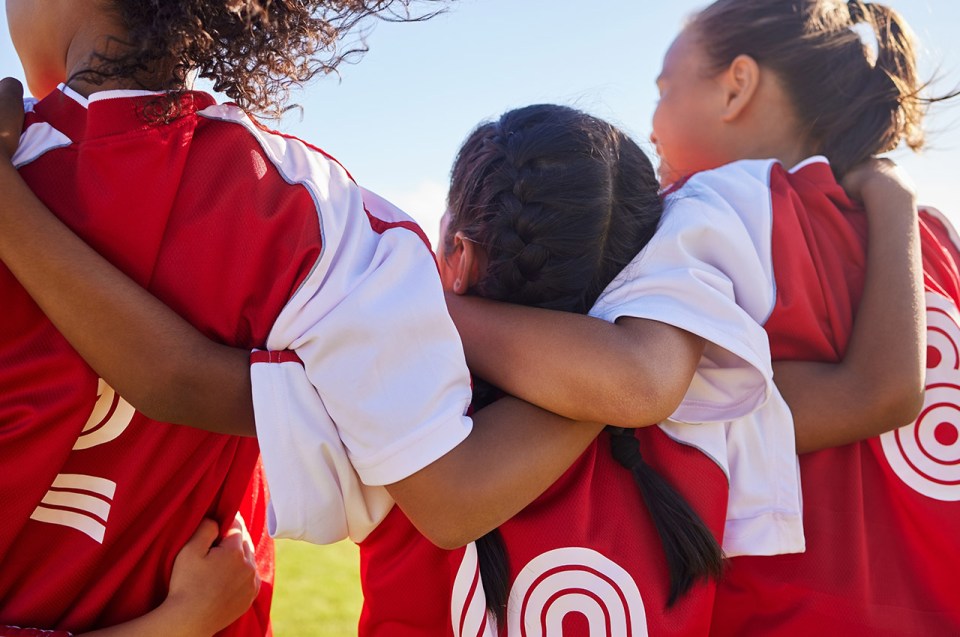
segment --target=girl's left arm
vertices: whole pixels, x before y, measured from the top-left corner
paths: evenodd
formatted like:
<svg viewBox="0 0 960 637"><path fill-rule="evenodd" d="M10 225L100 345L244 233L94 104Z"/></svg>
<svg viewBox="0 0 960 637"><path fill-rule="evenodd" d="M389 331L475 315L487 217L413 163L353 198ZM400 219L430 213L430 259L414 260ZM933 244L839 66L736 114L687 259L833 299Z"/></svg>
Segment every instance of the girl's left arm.
<svg viewBox="0 0 960 637"><path fill-rule="evenodd" d="M255 432L248 351L215 343L110 264L72 232L39 201L9 161L16 149L23 118L21 85L13 79L0 82L0 191L0 259L74 348L109 385L144 414L156 420L189 425L221 433L254 436Z"/></svg>
<svg viewBox="0 0 960 637"><path fill-rule="evenodd" d="M915 196L912 189L893 164L884 160L874 160L845 177L843 185L852 196L863 201L868 221L866 281L847 349L840 363L786 361L774 362L775 381L793 413L798 454L867 439L909 423L915 419L923 403L926 356L926 317L918 224Z"/></svg>

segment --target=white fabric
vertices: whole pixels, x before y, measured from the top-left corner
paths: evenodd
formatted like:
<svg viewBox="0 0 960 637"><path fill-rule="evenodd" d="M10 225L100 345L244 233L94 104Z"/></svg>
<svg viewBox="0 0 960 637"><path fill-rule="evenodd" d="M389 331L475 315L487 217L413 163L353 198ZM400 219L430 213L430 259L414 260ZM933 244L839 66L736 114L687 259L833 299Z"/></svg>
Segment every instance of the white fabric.
<svg viewBox="0 0 960 637"><path fill-rule="evenodd" d="M349 535L360 541L383 513L383 494L359 486L389 484L407 477L446 454L469 434L473 422L465 414L471 398L470 383L459 337L446 309L432 253L417 234L404 226L375 231L367 214L385 222L413 222L377 196L365 196L339 164L297 140L262 131L234 106L212 106L200 115L239 124L258 140L268 158L288 183L303 185L315 201L322 238L322 252L315 267L278 316L266 343L269 351L295 350L303 361L310 388L297 382L297 372L280 372L255 364L251 370L258 432L268 481L271 487L271 532L278 537L294 537L316 542L331 542ZM336 494L346 496L339 515L330 515ZM349 464L338 456L336 437L342 442ZM276 401L284 395L292 401L279 410ZM278 383L292 383L285 393Z"/></svg>
<svg viewBox="0 0 960 637"><path fill-rule="evenodd" d="M18 146L11 160L15 168L19 169L35 160L50 150L71 145L72 141L64 134L46 122L39 122L29 127L21 134ZM23 100L25 114L32 112L38 100L30 97Z"/></svg>
<svg viewBox="0 0 960 637"><path fill-rule="evenodd" d="M267 469L271 498L268 510L268 530L272 536L326 544L349 538L359 543L382 521L395 503L384 487L364 485L349 460L336 427L326 412L317 390L309 381L302 365L296 362L264 363L251 365L255 415L259 430L260 447Z"/></svg>
<svg viewBox="0 0 960 637"><path fill-rule="evenodd" d="M666 433L679 442L697 447L720 464L731 482L723 549L728 556L779 554L804 550L801 496L792 417L774 384L768 341L762 326L772 311L776 297L771 250L772 216L769 176L773 161L742 161L696 175L667 198L666 212L654 238L602 294L590 314L611 321L627 316L669 323L703 337L708 345L685 398L670 419L660 425Z"/></svg>

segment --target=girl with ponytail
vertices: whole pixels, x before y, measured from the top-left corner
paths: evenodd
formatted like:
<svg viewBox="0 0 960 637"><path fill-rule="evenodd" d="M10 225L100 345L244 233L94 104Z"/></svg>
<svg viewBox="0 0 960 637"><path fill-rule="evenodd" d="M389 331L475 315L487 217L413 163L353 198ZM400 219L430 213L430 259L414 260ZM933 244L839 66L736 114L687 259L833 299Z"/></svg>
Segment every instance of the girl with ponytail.
<svg viewBox="0 0 960 637"><path fill-rule="evenodd" d="M951 355L958 340L957 235L946 218L930 208L910 216L863 220L856 204L836 195L835 181L863 161L902 145L918 151L924 143L923 118L928 106L956 94L933 96L918 75L913 35L899 13L882 4L855 0L719 0L694 16L667 53L661 78L662 101L654 122L654 136L669 180L736 160L777 157L769 182L773 200L772 254L779 292L766 324L776 376L792 406L797 403L787 384L801 381L804 373L787 359L829 362L859 357L865 349L851 328L853 314L894 312L877 326L887 354L921 336L918 363L903 367L896 378L873 373L863 378L879 390L828 391L820 396L842 424L889 408L886 389L893 380L924 398L916 420L891 433L878 426L867 439L849 426L798 431L798 447L811 452L800 457L807 550L803 555L735 558L718 591L713 635L796 635L816 632L852 636L943 636L960 634L960 607L956 602L956 574L960 568L960 554L954 549L960 529L959 455L955 443L960 422ZM902 299L885 287L911 275L905 268L863 283L863 273L885 246L919 227L919 241L910 248L915 291ZM688 94L683 71L696 72L710 88L716 111L698 116L701 127L695 140L687 136L674 109ZM859 34L865 29L874 33L875 45L866 45ZM776 108L778 122L762 117Z"/></svg>
<svg viewBox="0 0 960 637"><path fill-rule="evenodd" d="M956 441L960 426L954 380L959 298L957 235L945 218L929 208L916 214L913 194L859 189L858 165L902 143L916 150L922 145L922 118L927 105L947 97L929 97L917 77L913 43L908 27L896 13L883 5L832 0L720 0L693 17L669 49L658 81L661 97L652 126L669 203L711 198L738 211L752 231L766 237L760 265L769 268L774 284L755 316L769 334L778 385L792 408L804 488L805 554L734 557L719 586L711 630L715 635L956 635L960 630L954 578L960 566L954 544L960 528ZM602 365L591 367L590 350L600 351L595 328L558 330L559 315L459 298L447 301L464 341L470 368L512 394L573 417L600 404L590 401L606 383ZM874 30L879 48L874 56L857 33L860 24ZM867 213L838 186L839 178L867 203ZM754 309L745 286L735 286L740 305ZM925 347L925 305L930 319L930 349ZM523 347L539 352L536 360L515 355ZM762 447L752 447L737 462L759 455ZM608 413L602 420L619 423L625 414ZM611 368L617 359L609 350L601 359ZM746 482L755 489L772 486L755 479ZM515 365L497 366L512 353ZM700 224L717 226L716 220L703 216ZM583 380L591 368L598 383ZM610 408L630 403L608 400ZM591 343L580 351L571 343Z"/></svg>

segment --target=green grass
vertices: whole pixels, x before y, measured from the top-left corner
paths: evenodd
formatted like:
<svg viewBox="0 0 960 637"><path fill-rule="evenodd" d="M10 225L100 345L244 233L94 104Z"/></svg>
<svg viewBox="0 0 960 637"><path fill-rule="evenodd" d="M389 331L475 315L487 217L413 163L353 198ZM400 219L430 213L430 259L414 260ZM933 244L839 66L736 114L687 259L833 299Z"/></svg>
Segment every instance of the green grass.
<svg viewBox="0 0 960 637"><path fill-rule="evenodd" d="M276 543L276 583L271 616L276 637L348 637L357 633L357 623L362 602L359 580L359 559L356 545L348 541L326 546L319 546L279 539Z"/></svg>

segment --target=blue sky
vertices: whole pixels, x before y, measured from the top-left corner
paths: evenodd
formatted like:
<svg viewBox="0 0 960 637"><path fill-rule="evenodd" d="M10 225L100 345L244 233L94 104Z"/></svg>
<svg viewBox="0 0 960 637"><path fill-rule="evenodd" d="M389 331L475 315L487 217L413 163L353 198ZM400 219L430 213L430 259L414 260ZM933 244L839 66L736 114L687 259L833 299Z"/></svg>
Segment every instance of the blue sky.
<svg viewBox="0 0 960 637"><path fill-rule="evenodd" d="M663 55L687 15L706 4L697 1L643 2L636 0L594 0L588 3L569 0L460 0L451 4L449 12L425 23L407 24L376 23L367 37L370 51L358 64L343 66L339 78L323 77L292 96L304 111L291 113L276 126L319 145L342 161L359 182L405 208L434 236L443 205L450 164L461 141L479 121L496 116L507 109L532 103L555 102L574 106L614 122L639 139L646 141L657 96L654 81ZM960 105L938 109L929 120L931 148L917 158L902 150L893 156L913 174L922 200L960 218ZM888 3L900 11L915 30L922 45L921 62L925 77L939 72L941 91L960 85L960 47L957 43L956 25L960 25L960 3L955 0L893 0ZM5 18L0 16L0 62L5 74L23 76L8 38Z"/></svg>

